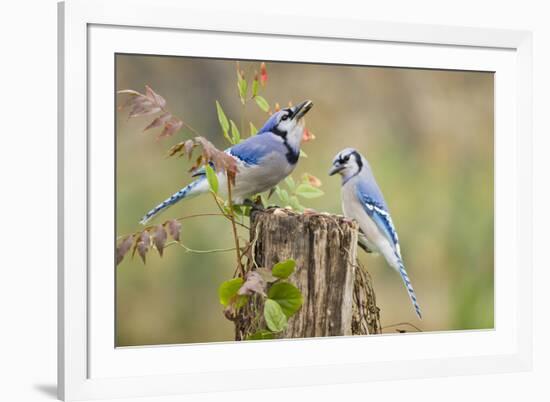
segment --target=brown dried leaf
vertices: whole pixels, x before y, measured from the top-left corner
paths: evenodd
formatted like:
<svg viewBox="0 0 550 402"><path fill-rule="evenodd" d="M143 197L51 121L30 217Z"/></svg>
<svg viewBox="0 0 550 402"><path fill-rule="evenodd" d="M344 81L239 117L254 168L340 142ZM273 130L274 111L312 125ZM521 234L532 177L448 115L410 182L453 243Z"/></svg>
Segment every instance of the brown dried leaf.
<svg viewBox="0 0 550 402"><path fill-rule="evenodd" d="M131 108L129 115L130 118L144 116L156 113L161 111L162 109L149 100L149 99L142 96L138 96L133 98L129 105Z"/></svg>
<svg viewBox="0 0 550 402"><path fill-rule="evenodd" d="M164 98L155 92L152 88L147 85L145 86L146 90L146 96L150 99L151 99L153 103L161 108L163 108L166 106L166 102Z"/></svg>
<svg viewBox="0 0 550 402"><path fill-rule="evenodd" d="M213 163L216 171L226 171L231 181L234 183L235 175L238 173L237 162L235 158L229 154L216 148L212 143L203 137L195 137L195 142L202 147L203 164L211 162Z"/></svg>
<svg viewBox="0 0 550 402"><path fill-rule="evenodd" d="M168 151L168 156L173 156L180 152L184 149L185 145L185 142L179 142L171 147Z"/></svg>
<svg viewBox="0 0 550 402"><path fill-rule="evenodd" d="M202 164L203 157L202 154L198 156L197 160L196 160L194 165L190 168L189 172L193 172L194 173Z"/></svg>
<svg viewBox="0 0 550 402"><path fill-rule="evenodd" d="M206 163L211 160L212 154L216 152L217 148L209 141L206 138L202 137L196 137L195 139L196 143L200 145L202 148L202 155L205 160L205 164Z"/></svg>
<svg viewBox="0 0 550 402"><path fill-rule="evenodd" d="M195 144L193 140L186 140L184 144L184 150L186 155L187 155L190 161L195 145Z"/></svg>
<svg viewBox="0 0 550 402"><path fill-rule="evenodd" d="M183 126L183 122L179 119L175 117L171 117L164 125L163 131L158 135L157 139L159 139L163 137L167 137L171 136L177 132Z"/></svg>
<svg viewBox="0 0 550 402"><path fill-rule="evenodd" d="M133 244L134 239L134 235L129 235L124 238L119 244L116 249L116 265L119 265L120 263L123 259L126 253L129 251Z"/></svg>
<svg viewBox="0 0 550 402"><path fill-rule="evenodd" d="M134 254L136 250L137 250L144 264L145 262L146 264L146 254L149 250L150 245L151 241L150 236L147 230L144 230L141 234L134 248Z"/></svg>
<svg viewBox="0 0 550 402"><path fill-rule="evenodd" d="M238 172L237 162L235 158L228 153L218 149L209 141L203 137L199 136L189 140L176 144L169 149L168 153L169 157L178 154L181 156L187 155L191 159L193 151L196 146L200 146L202 150L195 163L188 171L193 172L198 169L201 165L212 163L216 171L226 171L230 180L234 184L236 175Z"/></svg>
<svg viewBox="0 0 550 402"><path fill-rule="evenodd" d="M177 219L173 219L168 221L163 225L166 225L168 232L173 239L179 242L180 240L180 236L181 224Z"/></svg>
<svg viewBox="0 0 550 402"><path fill-rule="evenodd" d="M164 249L167 238L167 234L165 229L163 225L158 225L155 227L155 231L153 234L153 242L158 251L160 256L162 257L163 255L163 249Z"/></svg>
<svg viewBox="0 0 550 402"><path fill-rule="evenodd" d="M250 271L246 276L246 280L237 293L240 295L249 295L253 293L257 293L263 296L266 296L265 289L266 283L262 277L258 272L254 271Z"/></svg>
<svg viewBox="0 0 550 402"><path fill-rule="evenodd" d="M153 128L159 127L163 125L173 117L170 113L164 113L158 117L153 120L143 131L146 131Z"/></svg>
<svg viewBox="0 0 550 402"><path fill-rule="evenodd" d="M116 93L121 94L128 94L132 96L121 108L130 107L129 118L150 115L164 110L166 103L163 97L156 93L148 86L146 86L146 94L142 94L137 91L129 89L121 90Z"/></svg>

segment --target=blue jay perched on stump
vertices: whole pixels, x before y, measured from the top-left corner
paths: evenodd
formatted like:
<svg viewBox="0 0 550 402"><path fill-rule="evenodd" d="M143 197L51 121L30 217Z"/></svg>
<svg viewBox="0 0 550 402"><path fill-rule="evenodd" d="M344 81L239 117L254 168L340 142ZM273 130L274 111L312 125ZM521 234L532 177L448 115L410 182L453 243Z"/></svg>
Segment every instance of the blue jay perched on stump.
<svg viewBox="0 0 550 402"><path fill-rule="evenodd" d="M362 233L361 240L369 250L382 254L389 265L399 273L405 285L414 308L418 317L422 318L421 311L416 296L402 260L397 233L394 226L387 206L381 191L377 184L368 161L359 154L355 149L346 148L335 156L329 175L340 174L342 178L342 184L341 191L343 212L346 217L356 220Z"/></svg>
<svg viewBox="0 0 550 402"><path fill-rule="evenodd" d="M296 106L283 109L273 114L255 136L248 138L224 151L236 159L238 171L232 191L232 200L234 204L242 204L248 197L271 189L284 179L294 170L299 158L300 148L304 127L301 118L314 106L311 101L307 100ZM183 199L191 198L209 191L209 187L204 168L196 171L193 176L198 178L171 196L151 210L143 217L140 223L145 224L159 213ZM227 179L225 171L217 172L219 184L219 192L222 197L227 196Z"/></svg>

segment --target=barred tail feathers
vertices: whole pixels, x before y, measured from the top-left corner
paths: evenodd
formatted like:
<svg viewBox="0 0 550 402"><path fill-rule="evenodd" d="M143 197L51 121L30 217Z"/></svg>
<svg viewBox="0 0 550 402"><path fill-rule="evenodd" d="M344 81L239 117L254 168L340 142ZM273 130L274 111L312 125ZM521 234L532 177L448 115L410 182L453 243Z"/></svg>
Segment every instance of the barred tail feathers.
<svg viewBox="0 0 550 402"><path fill-rule="evenodd" d="M422 315L420 307L418 303L417 298L403 263L401 258L396 254L397 260L399 266L398 271L404 283L411 301L417 315L419 319L422 319Z"/></svg>
<svg viewBox="0 0 550 402"><path fill-rule="evenodd" d="M186 198L191 198L204 192L208 190L208 184L204 176L192 182L188 185L177 192L162 202L152 209L141 219L140 223L143 225L147 224L152 218L161 212L165 210L179 201Z"/></svg>

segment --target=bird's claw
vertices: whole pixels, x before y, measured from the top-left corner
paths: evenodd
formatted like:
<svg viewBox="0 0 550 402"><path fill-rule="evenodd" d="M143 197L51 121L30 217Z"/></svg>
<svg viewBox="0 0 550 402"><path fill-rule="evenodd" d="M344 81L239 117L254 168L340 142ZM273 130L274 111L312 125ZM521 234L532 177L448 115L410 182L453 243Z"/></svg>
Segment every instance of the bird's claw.
<svg viewBox="0 0 550 402"><path fill-rule="evenodd" d="M251 212L254 211L258 212L259 211L264 211L265 209L262 202L260 197L257 197L255 201L249 199L245 199L243 203L243 205L251 208Z"/></svg>

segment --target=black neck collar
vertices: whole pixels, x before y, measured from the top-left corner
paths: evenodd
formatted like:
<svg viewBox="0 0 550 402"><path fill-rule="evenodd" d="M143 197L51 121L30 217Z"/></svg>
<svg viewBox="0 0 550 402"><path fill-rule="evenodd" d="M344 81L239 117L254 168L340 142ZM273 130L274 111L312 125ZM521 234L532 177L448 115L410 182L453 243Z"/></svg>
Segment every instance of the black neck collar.
<svg viewBox="0 0 550 402"><path fill-rule="evenodd" d="M285 147L287 151L285 155L288 162L292 165L296 164L299 158L300 151L298 150L293 149L288 142L287 137L287 132L281 130L277 127L275 127L272 131L273 134L278 136L282 138L283 140L283 144Z"/></svg>

